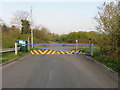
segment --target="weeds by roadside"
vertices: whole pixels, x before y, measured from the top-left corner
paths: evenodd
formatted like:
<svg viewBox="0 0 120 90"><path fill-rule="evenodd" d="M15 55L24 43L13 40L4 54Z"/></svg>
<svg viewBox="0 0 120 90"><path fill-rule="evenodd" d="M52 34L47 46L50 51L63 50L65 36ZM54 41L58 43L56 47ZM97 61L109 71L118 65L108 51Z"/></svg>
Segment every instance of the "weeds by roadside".
<svg viewBox="0 0 120 90"><path fill-rule="evenodd" d="M11 60L13 60L21 57L27 54L28 53L22 52L18 52L18 55L15 55L15 52L4 52L6 53L2 53L1 57L3 58L0 60L0 64L7 62Z"/></svg>

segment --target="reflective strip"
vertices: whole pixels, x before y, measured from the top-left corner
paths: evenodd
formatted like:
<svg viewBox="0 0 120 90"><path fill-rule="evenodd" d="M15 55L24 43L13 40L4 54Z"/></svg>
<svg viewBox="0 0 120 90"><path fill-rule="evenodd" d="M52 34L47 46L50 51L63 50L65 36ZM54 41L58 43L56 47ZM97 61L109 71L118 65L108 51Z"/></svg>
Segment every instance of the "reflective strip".
<svg viewBox="0 0 120 90"><path fill-rule="evenodd" d="M45 50L42 54L47 54L45 53L49 50Z"/></svg>
<svg viewBox="0 0 120 90"><path fill-rule="evenodd" d="M55 54L57 52L55 51L54 51L50 54Z"/></svg>
<svg viewBox="0 0 120 90"><path fill-rule="evenodd" d="M45 54L49 54L53 51L51 50L47 53Z"/></svg>
<svg viewBox="0 0 120 90"><path fill-rule="evenodd" d="M68 54L74 54L71 52L65 52Z"/></svg>
<svg viewBox="0 0 120 90"><path fill-rule="evenodd" d="M59 51L63 54L65 54L65 52L61 51Z"/></svg>
<svg viewBox="0 0 120 90"><path fill-rule="evenodd" d="M60 54L60 52L57 52L57 54Z"/></svg>
<svg viewBox="0 0 120 90"><path fill-rule="evenodd" d="M46 49L45 51L39 50L33 50L29 52L32 54L57 54L55 53L60 54L75 54L82 53L82 50L68 50L72 52L57 51L53 50L48 50Z"/></svg>
<svg viewBox="0 0 120 90"><path fill-rule="evenodd" d="M75 50L72 50L72 52L75 52Z"/></svg>
<svg viewBox="0 0 120 90"><path fill-rule="evenodd" d="M44 53L40 50L37 51L41 54L42 54Z"/></svg>
<svg viewBox="0 0 120 90"><path fill-rule="evenodd" d="M39 54L36 50L32 50L37 54Z"/></svg>
<svg viewBox="0 0 120 90"><path fill-rule="evenodd" d="M82 50L79 52L82 53Z"/></svg>

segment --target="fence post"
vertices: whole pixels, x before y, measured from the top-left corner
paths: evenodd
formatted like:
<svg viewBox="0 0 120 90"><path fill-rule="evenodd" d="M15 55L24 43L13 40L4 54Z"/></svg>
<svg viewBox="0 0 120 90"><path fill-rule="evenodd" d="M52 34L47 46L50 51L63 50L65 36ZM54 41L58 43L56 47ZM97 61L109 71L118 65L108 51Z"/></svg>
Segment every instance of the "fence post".
<svg viewBox="0 0 120 90"><path fill-rule="evenodd" d="M18 51L17 48L17 43L15 43L15 54L16 56Z"/></svg>
<svg viewBox="0 0 120 90"><path fill-rule="evenodd" d="M90 43L89 47L90 51L90 54L92 57L93 53L93 43Z"/></svg>

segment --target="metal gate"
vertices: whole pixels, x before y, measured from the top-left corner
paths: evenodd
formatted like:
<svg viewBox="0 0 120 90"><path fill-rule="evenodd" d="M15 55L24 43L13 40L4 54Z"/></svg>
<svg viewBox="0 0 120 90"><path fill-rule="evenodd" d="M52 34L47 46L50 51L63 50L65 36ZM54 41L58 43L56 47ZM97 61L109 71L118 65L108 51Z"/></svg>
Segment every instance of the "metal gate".
<svg viewBox="0 0 120 90"><path fill-rule="evenodd" d="M52 55L55 54L82 54L89 55L93 55L93 44L91 43L84 43L80 44L21 44L24 45L29 45L27 46L32 45L35 47L31 49L33 50L30 50L30 54L48 54L46 55L50 54ZM87 45L87 47L82 47L86 45ZM89 50L86 52L85 49Z"/></svg>

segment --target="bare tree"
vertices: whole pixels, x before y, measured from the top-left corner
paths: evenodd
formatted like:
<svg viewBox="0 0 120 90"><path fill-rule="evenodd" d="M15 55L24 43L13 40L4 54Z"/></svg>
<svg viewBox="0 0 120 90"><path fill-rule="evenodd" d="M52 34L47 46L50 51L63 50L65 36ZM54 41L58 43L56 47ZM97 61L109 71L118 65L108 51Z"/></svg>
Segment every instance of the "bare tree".
<svg viewBox="0 0 120 90"><path fill-rule="evenodd" d="M12 14L15 16L12 18L12 20L11 24L20 28L22 27L21 24L21 20L25 20L30 21L31 20L31 16L30 12L24 11L18 11Z"/></svg>

